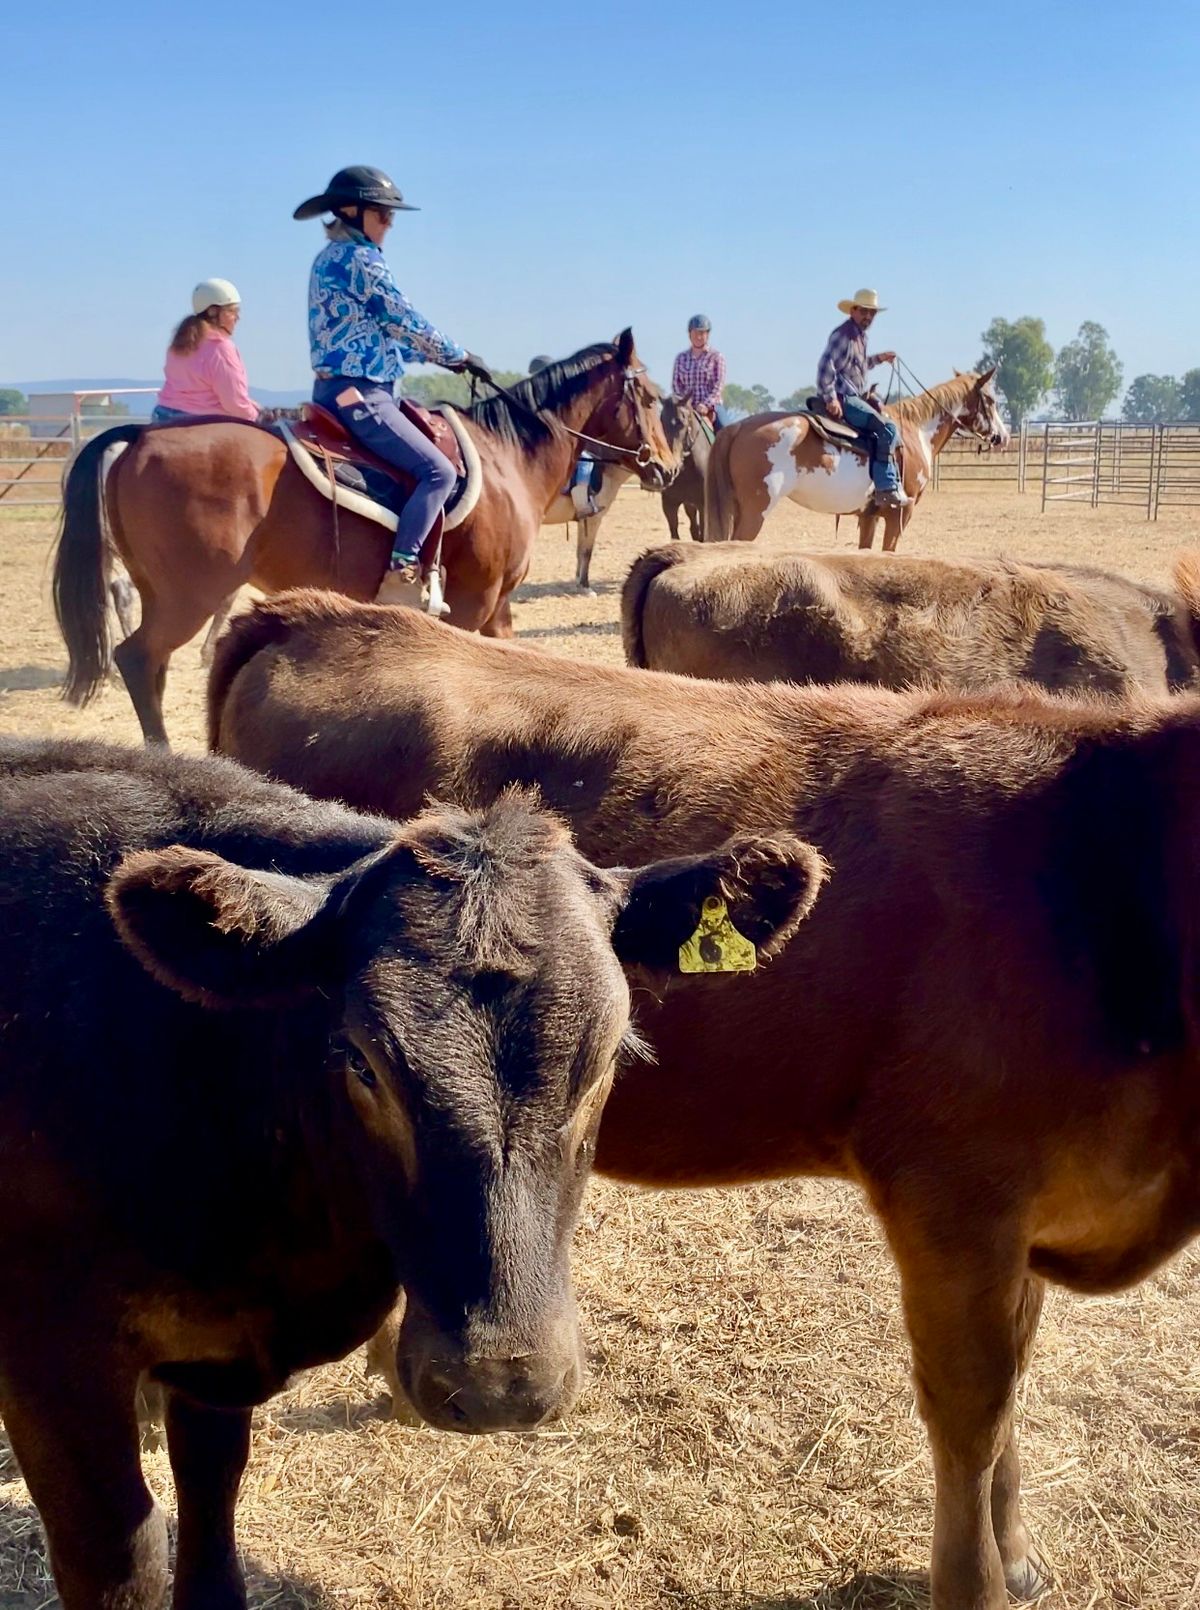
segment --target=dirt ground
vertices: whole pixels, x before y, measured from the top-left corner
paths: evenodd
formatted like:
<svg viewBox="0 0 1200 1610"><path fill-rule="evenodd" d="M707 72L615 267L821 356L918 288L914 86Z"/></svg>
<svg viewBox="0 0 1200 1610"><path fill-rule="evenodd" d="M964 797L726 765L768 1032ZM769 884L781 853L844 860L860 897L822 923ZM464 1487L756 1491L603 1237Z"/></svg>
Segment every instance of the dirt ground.
<svg viewBox="0 0 1200 1610"><path fill-rule="evenodd" d="M576 1263L592 1382L570 1422L532 1437L458 1438L391 1422L378 1383L364 1378L361 1355L312 1374L259 1412L239 1528L256 1607L418 1606L426 1610L676 1607L686 1610L891 1610L925 1605L933 1482L923 1432L914 1410L895 1277L877 1228L851 1187L804 1181L731 1191L653 1194L593 1181L577 1238ZM1046 1607L1200 1608L1200 1362L1200 1257L1188 1254L1131 1294L1087 1301L1051 1294L1021 1412L1027 1513L1058 1581ZM1040 518L1035 493L946 489L928 498L903 545L906 552L1005 554L1106 564L1145 580L1168 581L1172 554L1195 541L1194 520L1177 513L1150 525L1133 510L1056 507ZM85 712L67 709L56 695L65 660L47 600L50 511L0 513L4 609L0 625L0 728L9 732L99 735L133 743L139 733L124 690L114 684ZM575 594L572 549L561 528L545 530L514 613L519 635L559 653L620 662L616 593L631 558L666 535L657 500L627 489L601 529L593 571L597 597ZM7 1446L0 1438L0 1608L25 1610L56 1605L36 1518ZM203 681L196 643L177 655L167 690L167 725L178 747L201 746ZM852 546L853 532L789 507L774 515L761 543ZM147 1455L148 1480L169 1508L171 1483L164 1453Z"/></svg>

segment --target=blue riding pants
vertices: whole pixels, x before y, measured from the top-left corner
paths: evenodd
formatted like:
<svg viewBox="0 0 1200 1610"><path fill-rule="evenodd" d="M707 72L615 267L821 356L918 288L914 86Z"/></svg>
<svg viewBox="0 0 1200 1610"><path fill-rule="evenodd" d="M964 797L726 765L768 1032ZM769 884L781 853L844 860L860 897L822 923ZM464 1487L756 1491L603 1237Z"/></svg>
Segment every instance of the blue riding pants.
<svg viewBox="0 0 1200 1610"><path fill-rule="evenodd" d="M841 398L844 417L847 423L871 439L870 469L873 485L879 491L893 491L897 489L898 479L893 453L899 438L898 426L891 419L857 396L845 396Z"/></svg>
<svg viewBox="0 0 1200 1610"><path fill-rule="evenodd" d="M402 413L389 389L376 383L346 376L315 380L313 401L337 416L350 434L367 448L414 479L413 491L397 510L398 522L390 564L393 569L412 564L456 484L456 470L438 448ZM357 394L339 403L348 391Z"/></svg>

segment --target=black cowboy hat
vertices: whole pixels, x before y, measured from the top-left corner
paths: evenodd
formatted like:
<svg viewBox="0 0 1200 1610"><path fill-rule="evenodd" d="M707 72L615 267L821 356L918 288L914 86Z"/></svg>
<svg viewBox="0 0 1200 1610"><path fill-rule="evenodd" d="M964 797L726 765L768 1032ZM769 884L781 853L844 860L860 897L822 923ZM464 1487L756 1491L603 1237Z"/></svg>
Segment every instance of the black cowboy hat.
<svg viewBox="0 0 1200 1610"><path fill-rule="evenodd" d="M388 175L378 168L365 165L352 165L334 174L324 192L301 203L292 214L295 220L305 220L348 206L377 207L392 210L421 210L404 201L402 194Z"/></svg>

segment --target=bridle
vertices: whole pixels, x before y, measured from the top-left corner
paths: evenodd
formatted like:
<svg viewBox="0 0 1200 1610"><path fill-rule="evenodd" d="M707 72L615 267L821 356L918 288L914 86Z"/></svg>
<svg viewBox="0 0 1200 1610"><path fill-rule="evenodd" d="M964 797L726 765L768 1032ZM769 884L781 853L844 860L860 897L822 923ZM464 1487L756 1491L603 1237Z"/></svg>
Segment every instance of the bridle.
<svg viewBox="0 0 1200 1610"><path fill-rule="evenodd" d="M993 433L980 427L975 420L965 420L958 413L946 412L953 425L952 435L960 434L975 438L982 448L995 446ZM931 390L921 383L909 366L897 357L893 366L893 375L902 391L907 384L908 390L914 394L932 395ZM901 369L908 375L908 382L904 380ZM890 397L891 387L889 383L888 396Z"/></svg>
<svg viewBox="0 0 1200 1610"><path fill-rule="evenodd" d="M512 406L542 424L558 431L587 446L595 461L607 463L623 463L630 458L637 468L647 468L656 462L653 449L645 438L636 449L609 443L587 433L568 427L554 415L533 408L507 388L488 376L487 383ZM624 372L621 400L629 402L635 422L640 427L637 379L647 373L645 366L627 366ZM472 376L473 392L476 377Z"/></svg>

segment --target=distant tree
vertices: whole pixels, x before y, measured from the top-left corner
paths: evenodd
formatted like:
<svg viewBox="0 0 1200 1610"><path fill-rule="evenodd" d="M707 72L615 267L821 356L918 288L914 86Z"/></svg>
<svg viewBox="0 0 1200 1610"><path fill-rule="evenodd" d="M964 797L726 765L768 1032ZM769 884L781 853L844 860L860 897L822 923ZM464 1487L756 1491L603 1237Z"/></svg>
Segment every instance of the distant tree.
<svg viewBox="0 0 1200 1610"><path fill-rule="evenodd" d="M1123 367L1109 343L1107 331L1093 320L1082 324L1075 340L1061 349L1056 360L1054 380L1059 405L1066 420L1098 420L1120 392Z"/></svg>
<svg viewBox="0 0 1200 1610"><path fill-rule="evenodd" d="M1193 369L1185 372L1180 382L1181 402L1181 418L1191 421L1200 422L1200 369Z"/></svg>
<svg viewBox="0 0 1200 1610"><path fill-rule="evenodd" d="M780 410L793 411L803 408L807 403L808 399L816 393L815 383L808 385L802 385L786 396L779 398L775 406Z"/></svg>
<svg viewBox="0 0 1200 1610"><path fill-rule="evenodd" d="M1054 352L1045 335L1044 320L1024 315L1013 322L1000 317L994 318L981 337L984 349L978 367L982 370L995 366L997 388L1004 398L1013 427L1017 429L1050 389L1054 380Z"/></svg>
<svg viewBox="0 0 1200 1610"><path fill-rule="evenodd" d="M0 416L7 415L20 415L28 413L28 401L24 394L14 389L0 389Z"/></svg>
<svg viewBox="0 0 1200 1610"><path fill-rule="evenodd" d="M751 415L771 411L775 406L774 396L761 383L746 387L727 382L724 388L723 399L726 407Z"/></svg>
<svg viewBox="0 0 1200 1610"><path fill-rule="evenodd" d="M1122 408L1122 418L1128 422L1138 424L1152 424L1181 419L1183 400L1182 387L1176 377L1145 374L1137 377L1131 382L1125 396Z"/></svg>
<svg viewBox="0 0 1200 1610"><path fill-rule="evenodd" d="M471 402L471 382L469 376L440 370L429 374L405 375L401 394L424 408L439 402L446 402L457 408L466 408ZM520 372L496 370L495 378L503 386L508 387L525 377ZM486 385L479 385L476 396L481 400L493 394Z"/></svg>

